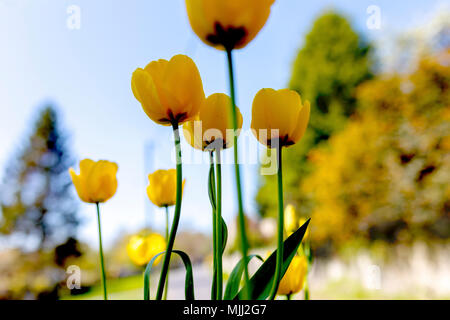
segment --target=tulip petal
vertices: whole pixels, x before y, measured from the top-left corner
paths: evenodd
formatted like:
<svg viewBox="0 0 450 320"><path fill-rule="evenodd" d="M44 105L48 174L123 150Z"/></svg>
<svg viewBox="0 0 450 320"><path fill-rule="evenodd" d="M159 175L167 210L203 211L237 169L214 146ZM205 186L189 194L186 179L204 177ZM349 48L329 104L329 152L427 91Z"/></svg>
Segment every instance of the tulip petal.
<svg viewBox="0 0 450 320"><path fill-rule="evenodd" d="M151 75L143 69L139 68L132 74L132 91L136 98L142 105L143 109L150 118L157 123L161 123L161 119L165 119L166 117L165 109L161 103L158 92L155 85L154 81Z"/></svg>
<svg viewBox="0 0 450 320"><path fill-rule="evenodd" d="M186 7L189 20L192 29L199 37L204 42L208 35L214 33L214 23L209 19L210 15L205 15L204 4L204 0L186 0Z"/></svg>
<svg viewBox="0 0 450 320"><path fill-rule="evenodd" d="M147 188L147 194L152 203L153 203L157 206L161 207L174 205L176 201L176 169L170 169L168 170L158 170L148 176L149 180L149 184Z"/></svg>
<svg viewBox="0 0 450 320"><path fill-rule="evenodd" d="M222 45L226 41L232 43L235 49L244 47L257 35L268 19L273 0L229 0L225 1L221 0L186 0L186 6L189 19L192 29L200 38L205 43L219 49L224 49Z"/></svg>
<svg viewBox="0 0 450 320"><path fill-rule="evenodd" d="M307 100L303 106L298 116L297 120L296 127L291 136L292 141L295 143L299 141L303 136L306 130L309 121L310 115L310 104Z"/></svg>
<svg viewBox="0 0 450 320"><path fill-rule="evenodd" d="M178 102L178 104L171 105L170 108L175 115L179 114L186 113L186 117L185 121L191 120L198 112L202 103L205 98L202 81L198 70L193 60L185 55L175 55L170 61L164 75L164 86L173 96L172 100Z"/></svg>
<svg viewBox="0 0 450 320"><path fill-rule="evenodd" d="M258 139L261 143L268 144L260 133L259 130L268 130L267 137L269 139L279 138L284 139L288 139L292 132L294 131L296 123L301 106L301 100L299 95L294 91L288 89L284 89L276 91L272 89L261 89L256 95L253 102L252 113L252 122L251 126L256 132ZM274 131L278 129L278 134Z"/></svg>
<svg viewBox="0 0 450 320"><path fill-rule="evenodd" d="M85 202L90 202L86 192L85 184L80 174L80 176L79 177L71 167L69 170L70 175L76 191L80 199Z"/></svg>

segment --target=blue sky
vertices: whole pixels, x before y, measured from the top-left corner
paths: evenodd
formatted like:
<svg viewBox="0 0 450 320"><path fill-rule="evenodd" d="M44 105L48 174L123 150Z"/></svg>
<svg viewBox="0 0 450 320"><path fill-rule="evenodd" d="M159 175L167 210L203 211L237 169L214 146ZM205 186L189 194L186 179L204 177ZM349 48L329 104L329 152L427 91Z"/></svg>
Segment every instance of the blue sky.
<svg viewBox="0 0 450 320"><path fill-rule="evenodd" d="M0 179L3 174L5 164L17 146L31 129L30 124L40 106L51 100L61 111L63 122L71 136L73 151L78 158L107 159L119 163L119 188L115 197L102 207L103 234L107 246L123 231L131 232L140 228L147 222L162 230L163 212L153 207L145 195L148 173L155 169L173 167L170 156L172 151L171 129L157 125L148 119L133 96L130 87L131 74L138 67L143 67L150 61L183 53L194 59L201 73L206 94L228 91L225 59L224 54L203 44L190 29L183 0L162 1L158 0L0 0ZM287 86L294 57L313 21L323 10L334 8L347 15L355 28L370 39L379 40L424 23L425 15L436 10L445 1L393 1L359 0L322 1L277 0L273 6L271 15L265 27L251 44L235 53L238 103L244 117L244 129L250 126L251 103L256 92L262 87L282 88ZM198 165L186 165L183 176L187 179L180 228L209 232L210 210L206 189L207 167ZM257 213L254 198L258 182L257 165L243 167L245 207L250 214ZM224 166L224 218L229 221L235 216L234 183L231 166ZM86 220L79 237L96 245L96 224L94 206L81 205L80 212ZM366 26L367 15L366 10L369 5L379 5L383 21L380 30L369 30ZM72 4L81 8L81 29L72 31L65 25L69 15L66 10ZM184 150L190 148L184 144Z"/></svg>

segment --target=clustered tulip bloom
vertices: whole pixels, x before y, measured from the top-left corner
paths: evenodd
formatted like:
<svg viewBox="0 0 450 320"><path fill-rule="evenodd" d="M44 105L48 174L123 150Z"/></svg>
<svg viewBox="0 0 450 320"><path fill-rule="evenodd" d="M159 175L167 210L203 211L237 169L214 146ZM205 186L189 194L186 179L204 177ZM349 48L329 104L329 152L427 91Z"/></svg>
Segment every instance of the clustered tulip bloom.
<svg viewBox="0 0 450 320"><path fill-rule="evenodd" d="M270 14L271 6L275 0L186 0L187 11L190 23L193 30L203 42L211 46L221 49L237 49L245 47L258 33L265 24Z"/></svg>
<svg viewBox="0 0 450 320"><path fill-rule="evenodd" d="M156 233L154 233L146 236L136 235L131 237L127 245L127 251L128 255L132 262L139 266L142 266L146 264L156 255L165 250L166 244L164 237ZM162 257L163 256L159 256L155 261L155 265L159 263Z"/></svg>
<svg viewBox="0 0 450 320"><path fill-rule="evenodd" d="M299 141L305 133L310 114L310 105L308 101L302 103L300 95L295 91L287 89L276 90L272 89L261 89L256 95L253 102L251 128L259 141L270 148L275 147L274 139L278 139L279 147L287 147L292 145Z"/></svg>
<svg viewBox="0 0 450 320"><path fill-rule="evenodd" d="M160 169L161 170L157 170L148 176L149 182L147 189L147 194L152 203L159 207L166 207L170 206L175 205L176 201L176 194L177 174L175 169L164 170ZM183 180L183 188L185 182Z"/></svg>
<svg viewBox="0 0 450 320"><path fill-rule="evenodd" d="M79 197L83 202L90 203L103 203L113 197L117 189L118 184L116 176L118 169L118 164L104 160L102 160L95 162L89 159L80 160L80 173L78 176L71 167L69 170L73 183Z"/></svg>
<svg viewBox="0 0 450 320"><path fill-rule="evenodd" d="M288 268L279 285L277 294L282 295L289 295L297 293L302 290L304 284L307 271L307 261L305 255L297 256L296 254L293 258Z"/></svg>
<svg viewBox="0 0 450 320"><path fill-rule="evenodd" d="M208 149L208 146L212 146L211 150L230 148L233 144L233 136L234 134L239 134L239 130L235 133L232 127L232 121L229 111L229 107L231 103L231 99L226 94L220 93L216 93L209 96L203 103L196 118L184 124L183 127L184 135L188 143L193 147L200 150ZM243 118L238 108L236 108L238 119L238 129L242 128ZM220 145L216 145L216 142L220 140Z"/></svg>
<svg viewBox="0 0 450 320"><path fill-rule="evenodd" d="M135 97L141 104L147 115L154 121L159 124L168 125L179 124L192 119L197 115L200 106L205 98L202 81L198 70L192 59L184 55L176 55L168 61L162 59L150 62L144 69L140 68L136 69L132 76L132 90Z"/></svg>
<svg viewBox="0 0 450 320"><path fill-rule="evenodd" d="M164 256L156 297L157 301L161 299L164 291L167 296L168 274L169 266L180 218L182 197L185 180L183 181L179 125L183 125L184 134L188 143L199 150L210 150L210 175L208 183L213 211L213 232L215 260L212 298L222 300L222 258L226 227L221 215L222 187L221 150L234 145L234 159L239 216L239 227L245 286L242 297L251 297L247 264L248 250L242 199L237 139L243 120L235 101L234 77L232 51L246 46L260 31L269 17L273 0L185 0L191 27L203 42L218 49L226 50L230 84L230 97L221 93L213 94L206 99L200 74L192 59L184 55L173 56L169 61L162 59L150 62L145 68L138 68L133 73L131 81L132 92L150 119L161 125L172 126L176 153L176 169L158 170L148 176L147 194L152 203L166 209L166 239L158 234L132 236L127 245L127 253L134 263L141 266L150 262L153 257L165 250L165 255L155 260L156 265ZM251 126L258 140L270 148L278 147L278 187L279 209L278 238L275 275L269 299L274 299L276 293L290 295L302 290L308 266L304 255L294 257L283 278L281 279L283 259L283 200L281 158L281 147L287 147L299 141L304 134L309 120L310 110L309 102L302 103L300 96L294 91L286 89L279 90L263 89L257 93L253 102ZM95 203L97 207L100 256L104 296L107 300L106 279L103 255L99 204L111 198L117 190L117 164L103 160L96 162L86 159L81 161L79 176L71 167L70 174L74 185L81 200L88 203ZM287 229L294 231L298 226L294 208L287 206ZM149 273L152 268L147 268L144 277L144 299L149 299ZM175 205L172 227L169 235L169 207ZM176 251L182 257L188 271L191 264L185 253ZM187 273L186 297L193 294L189 293L189 278ZM217 165L214 171L214 157Z"/></svg>

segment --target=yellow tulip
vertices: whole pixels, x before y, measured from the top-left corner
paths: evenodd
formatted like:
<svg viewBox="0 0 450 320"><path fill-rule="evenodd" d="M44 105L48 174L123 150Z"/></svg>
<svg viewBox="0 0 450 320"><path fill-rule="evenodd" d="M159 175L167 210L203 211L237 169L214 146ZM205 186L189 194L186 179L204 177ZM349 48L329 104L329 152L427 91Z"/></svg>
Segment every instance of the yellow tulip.
<svg viewBox="0 0 450 320"><path fill-rule="evenodd" d="M155 233L147 236L143 236L135 235L131 237L127 245L127 252L130 259L137 265L141 266L146 264L156 255L166 249L166 244L165 239L160 235ZM162 255L155 260L155 266L159 263L162 257Z"/></svg>
<svg viewBox="0 0 450 320"><path fill-rule="evenodd" d="M195 117L205 97L202 81L198 70L192 59L184 55L176 55L168 61L162 59L150 62L144 69L139 68L134 71L131 82L132 90L135 97L141 104L147 115L154 121L159 124L167 125L180 124Z"/></svg>
<svg viewBox="0 0 450 320"><path fill-rule="evenodd" d="M253 102L251 127L258 140L263 144L271 148L276 146L274 139L279 139L279 147L287 147L292 145L299 141L305 133L310 114L310 105L308 101L302 103L300 95L295 91L287 89L276 90L272 89L261 89L256 95Z"/></svg>
<svg viewBox="0 0 450 320"><path fill-rule="evenodd" d="M298 229L299 225L298 226L298 221L295 209L293 205L290 204L286 206L284 214L285 214L285 225L286 231L289 235L296 231Z"/></svg>
<svg viewBox="0 0 450 320"><path fill-rule="evenodd" d="M168 170L158 170L148 176L149 180L149 184L147 188L147 194L152 203L159 207L162 207L175 205L176 201L176 191L177 173L175 169L170 169ZM183 182L183 189L184 187L185 179Z"/></svg>
<svg viewBox="0 0 450 320"><path fill-rule="evenodd" d="M265 24L270 14L271 6L275 0L186 0L187 12L192 29L199 37L202 41L211 46L221 49L237 49L245 47L259 32Z"/></svg>
<svg viewBox="0 0 450 320"><path fill-rule="evenodd" d="M76 174L73 168L68 169L78 195L82 201L89 203L103 203L113 197L117 189L118 182L116 176L118 170L118 166L116 163L102 160L96 162L89 159L80 160L80 175Z"/></svg>
<svg viewBox="0 0 450 320"><path fill-rule="evenodd" d="M302 290L305 280L307 272L307 261L305 255L297 256L296 254L293 258L288 268L279 285L277 293L280 295L288 295L297 293Z"/></svg>
<svg viewBox="0 0 450 320"><path fill-rule="evenodd" d="M183 129L184 135L187 141L191 146L200 150L206 150L209 145L211 149L222 148L227 148L233 145L233 129L231 117L229 110L231 99L226 94L220 93L215 93L205 99L200 109L199 113L195 119L184 124ZM243 120L242 116L238 108L236 108L238 121L238 129L241 129ZM214 142L219 142L219 146ZM239 131L235 134L239 134Z"/></svg>

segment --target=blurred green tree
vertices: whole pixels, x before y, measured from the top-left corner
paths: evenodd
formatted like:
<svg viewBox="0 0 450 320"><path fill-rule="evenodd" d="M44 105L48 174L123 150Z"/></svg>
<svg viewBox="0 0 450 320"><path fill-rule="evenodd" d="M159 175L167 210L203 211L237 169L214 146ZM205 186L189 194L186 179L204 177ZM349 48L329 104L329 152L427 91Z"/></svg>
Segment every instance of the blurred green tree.
<svg viewBox="0 0 450 320"><path fill-rule="evenodd" d="M343 128L349 116L353 114L356 108L355 89L359 84L372 77L372 69L371 46L364 41L352 28L346 18L335 12L326 12L315 21L311 30L306 37L304 45L300 50L295 61L290 82L290 88L299 92L302 98L311 101L311 118L307 132L302 141L284 152L285 191L286 203L299 204L304 199L299 190L299 183L310 171L306 156L307 152L316 145L326 140L335 132ZM262 216L274 216L276 212L276 187L276 176L263 176L260 189L256 199L259 205L259 211ZM307 212L307 208L303 207L301 211Z"/></svg>
<svg viewBox="0 0 450 320"><path fill-rule="evenodd" d="M5 235L10 235L20 236L21 242L35 248L42 249L49 249L61 244L69 238L74 237L79 223L77 216L77 204L72 195L70 178L67 171L74 161L68 151L66 143L66 136L61 129L57 113L53 107L49 106L42 110L32 133L28 140L19 152L19 156L11 161L5 172L4 179L1 189L1 209L0 232Z"/></svg>
<svg viewBox="0 0 450 320"><path fill-rule="evenodd" d="M80 222L77 213L77 204L71 190L71 182L68 170L74 161L68 150L66 134L62 131L57 111L51 106L46 106L39 114L30 136L18 150L17 155L13 157L6 169L0 191L0 234L12 251L4 251L5 256L13 252L18 252L18 259L12 259L12 265L2 265L8 275L7 279L2 279L10 284L5 292L0 292L0 298L47 298L54 299L58 297L58 283L64 280L65 274L58 268L64 268L69 260L80 256L79 244L75 237L77 228Z"/></svg>

